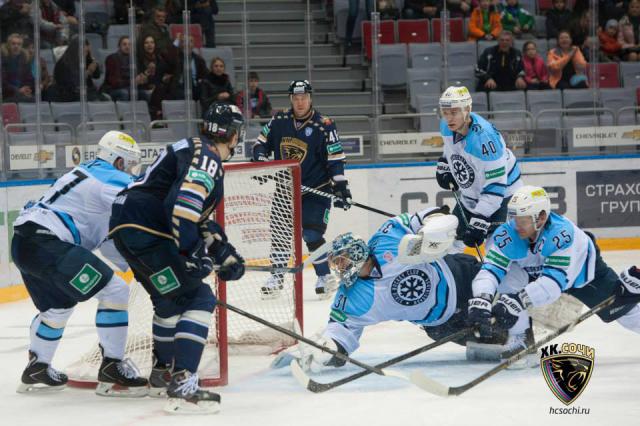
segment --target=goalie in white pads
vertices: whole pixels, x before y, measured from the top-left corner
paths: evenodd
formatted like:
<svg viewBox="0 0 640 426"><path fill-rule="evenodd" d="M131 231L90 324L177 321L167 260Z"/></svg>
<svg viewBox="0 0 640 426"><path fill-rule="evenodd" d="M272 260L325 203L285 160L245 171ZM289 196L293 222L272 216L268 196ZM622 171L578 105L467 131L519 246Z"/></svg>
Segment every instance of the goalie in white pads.
<svg viewBox="0 0 640 426"><path fill-rule="evenodd" d="M469 319L471 323L480 327L480 331L489 327L494 316L497 325L509 331L509 339L506 346L495 350L504 356L527 346L526 332L530 326L528 308L547 305L555 301L565 292L573 296L589 307L593 307L615 294L616 298L613 304L596 314L605 322L617 321L628 329L640 334L640 271L634 266L627 268L618 276L603 260L593 235L580 229L568 219L551 211L550 199L543 187L525 186L515 192L508 205L508 221L496 229L495 233L487 243L488 252L481 270L473 281L473 298L469 302ZM491 303L497 290L501 294L496 303Z"/></svg>
<svg viewBox="0 0 640 426"><path fill-rule="evenodd" d="M440 209L432 208L421 211L411 216L403 214L386 221L367 243L350 233L343 234L334 239L329 255L329 262L334 273L340 277L341 283L332 306L328 325L318 339L320 344L347 355L357 350L364 327L387 321L409 321L423 328L430 337L437 340L464 328L466 322L467 302L471 295L471 283L481 265L474 257L463 254L447 255L455 238L458 219L445 208ZM297 355L295 350L278 356L272 365L276 368L290 364L292 357L299 357L303 368L322 366L341 366L345 363L325 352L304 346ZM464 338L456 343L464 344Z"/></svg>
<svg viewBox="0 0 640 426"><path fill-rule="evenodd" d="M98 376L97 394L105 396L145 396L147 392L147 380L140 377L135 366L127 359L123 360L128 326L128 286L108 265L91 252L97 248L124 272L129 268L110 242L104 243L107 236L111 206L117 194L133 180L131 174L140 162L141 154L136 142L129 136L117 131L109 131L100 139L97 160L82 163L56 181L37 202L30 202L21 212L14 224L14 235L11 248L13 259L21 274L32 300L39 312L32 321L29 351L29 363L24 371L17 392L24 393L63 389L68 380L67 376L51 367L51 362L64 331L65 326L76 304L94 297L99 301L95 320L103 357Z"/></svg>

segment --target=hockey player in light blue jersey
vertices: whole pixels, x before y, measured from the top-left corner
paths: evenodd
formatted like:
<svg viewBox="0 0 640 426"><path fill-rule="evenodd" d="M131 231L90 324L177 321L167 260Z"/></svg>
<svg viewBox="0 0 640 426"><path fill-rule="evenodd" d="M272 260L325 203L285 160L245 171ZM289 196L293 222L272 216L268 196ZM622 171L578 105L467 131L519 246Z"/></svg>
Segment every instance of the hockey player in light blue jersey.
<svg viewBox="0 0 640 426"><path fill-rule="evenodd" d="M468 300L471 296L470 287L473 278L479 270L480 264L474 257L463 254L446 255L454 241L458 220L446 207L441 209L430 208L412 215L404 214L386 221L372 237L368 243L350 233L343 234L334 239L328 256L330 265L335 274L340 277L340 286L333 302L328 325L316 339L320 344L345 354L350 354L358 349L360 337L365 327L386 321L408 321L422 327L429 336L437 340L465 327ZM299 354L302 368L317 366L342 366L343 362L325 352L310 349ZM287 366L291 359L290 354L282 354L272 363L274 367Z"/></svg>
<svg viewBox="0 0 640 426"><path fill-rule="evenodd" d="M471 247L482 244L488 234L492 233L497 223L505 222L508 199L522 185L518 163L513 153L507 148L501 135L493 125L481 116L471 112L472 100L468 88L451 86L442 95L439 104L443 119L440 124L440 131L444 141L444 154L438 161L436 176L438 183L443 189L460 191L460 204L456 205L453 213L460 219L456 239ZM464 216L470 225L465 227Z"/></svg>
<svg viewBox="0 0 640 426"><path fill-rule="evenodd" d="M130 360L124 358L128 324L128 285L106 263L91 252L97 248L124 272L129 268L110 241L106 242L111 206L117 194L133 180L131 175L140 162L141 154L135 140L122 132L110 131L101 138L96 160L83 163L58 179L37 202L30 202L21 212L15 223L11 249L13 259L21 274L32 300L39 312L32 321L30 329L29 362L22 375L18 393L30 393L46 390L58 390L65 387L68 377L50 366L67 322L76 304L94 297L99 301L95 320L103 356L98 375L97 394L105 396L145 396L147 392L147 380L138 376L137 369Z"/></svg>
<svg viewBox="0 0 640 426"><path fill-rule="evenodd" d="M524 186L515 192L508 206L508 221L496 229L492 237L487 243L487 254L481 270L473 281L473 297L469 302L469 322L482 328L487 329L494 316L498 326L509 331L509 338L503 350L507 353L524 348L526 341L525 331L531 326L527 308L547 305L555 301L564 293L570 294L589 307L593 307L613 295L617 295L613 304L596 314L605 322L617 321L626 328L640 334L640 271L633 265L618 275L603 261L593 235L580 229L568 219L551 211L549 197L542 187ZM492 301L497 291L501 296L492 307Z"/></svg>

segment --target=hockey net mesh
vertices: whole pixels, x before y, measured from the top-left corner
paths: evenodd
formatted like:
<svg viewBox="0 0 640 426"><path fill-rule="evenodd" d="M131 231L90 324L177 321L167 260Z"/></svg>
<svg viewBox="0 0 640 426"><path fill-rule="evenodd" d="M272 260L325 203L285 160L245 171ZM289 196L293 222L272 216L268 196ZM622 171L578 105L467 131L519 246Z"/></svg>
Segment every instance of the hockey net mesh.
<svg viewBox="0 0 640 426"><path fill-rule="evenodd" d="M225 231L230 241L244 258L247 265L271 266L273 261L278 261L282 265L292 267L302 262L300 250L301 230L299 223L299 203L293 202L298 195L299 180L294 179L294 171L298 168L297 164L274 162L262 166L235 164L225 167L225 192L224 203L215 213L220 224L223 215ZM223 360L228 354L266 354L275 352L295 343L293 339L233 312L226 311L227 331L221 330L220 310L217 306L199 369L200 378L210 385L227 383ZM216 278L206 280L216 295L230 304L294 332L295 319L302 318L301 289L301 274L286 273L281 275L283 287L276 298L263 300L261 290L270 276L269 272L247 271L241 280L227 283L218 282ZM153 308L148 295L142 286L133 279L131 283L129 303L129 327L125 353L138 367L143 377L148 377L152 366L152 330ZM94 346L79 359L65 369L69 376L71 385L84 386L95 384L102 358L97 341Z"/></svg>

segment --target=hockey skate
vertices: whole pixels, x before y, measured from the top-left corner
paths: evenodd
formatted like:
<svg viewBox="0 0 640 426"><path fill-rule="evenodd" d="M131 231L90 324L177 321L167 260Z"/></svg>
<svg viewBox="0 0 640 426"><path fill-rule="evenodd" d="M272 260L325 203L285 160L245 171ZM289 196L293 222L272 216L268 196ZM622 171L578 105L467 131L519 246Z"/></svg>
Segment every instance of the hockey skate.
<svg viewBox="0 0 640 426"><path fill-rule="evenodd" d="M283 284L284 280L284 276L281 274L272 274L267 281L266 285L261 288L261 296L262 300L270 300L278 298L282 292L284 287Z"/></svg>
<svg viewBox="0 0 640 426"><path fill-rule="evenodd" d="M149 392L147 379L140 377L139 371L130 359L119 360L114 358L104 357L98 373L98 384L95 391L97 395L112 397L145 397Z"/></svg>
<svg viewBox="0 0 640 426"><path fill-rule="evenodd" d="M337 290L338 286L338 282L332 274L328 274L326 275L318 276L315 288L315 292L319 299L320 300L324 300L330 298L335 291Z"/></svg>
<svg viewBox="0 0 640 426"><path fill-rule="evenodd" d="M22 375L20 384L17 389L17 393L32 393L39 392L58 391L64 389L68 380L68 376L53 368L48 364L38 361L37 355L33 352L29 350L29 362Z"/></svg>
<svg viewBox="0 0 640 426"><path fill-rule="evenodd" d="M153 361L153 366L148 380L149 384L149 396L153 398L165 398L167 395L167 389L171 379L171 372L172 366L170 365L160 364L154 354Z"/></svg>
<svg viewBox="0 0 640 426"><path fill-rule="evenodd" d="M535 342L534 337L533 330L530 326L525 332L508 336L507 340L504 344L486 343L480 343L468 341L466 347L466 355L468 360L473 361L502 361L509 358L524 349L529 348L527 355L509 367L513 369L518 369L536 366L538 361L535 359L536 351L534 347Z"/></svg>
<svg viewBox="0 0 640 426"><path fill-rule="evenodd" d="M167 389L167 394L169 401L163 410L172 414L214 414L220 411L221 398L219 394L202 389L198 386L198 375L185 370L181 370L172 374L171 380Z"/></svg>

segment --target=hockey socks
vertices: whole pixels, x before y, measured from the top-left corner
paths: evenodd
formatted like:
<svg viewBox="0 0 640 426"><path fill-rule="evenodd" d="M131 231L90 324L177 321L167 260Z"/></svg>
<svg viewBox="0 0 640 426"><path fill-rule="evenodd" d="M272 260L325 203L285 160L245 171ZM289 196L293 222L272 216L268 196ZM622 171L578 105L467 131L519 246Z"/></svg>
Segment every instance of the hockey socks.
<svg viewBox="0 0 640 426"><path fill-rule="evenodd" d="M118 359L122 359L124 354L128 328L128 313L126 310L106 309L100 304L96 313L96 326L100 344L103 348L105 356Z"/></svg>
<svg viewBox="0 0 640 426"><path fill-rule="evenodd" d="M212 313L208 311L194 310L190 310L183 313L177 323L175 331L175 371L185 369L192 373L196 373L198 368L204 347L208 334Z"/></svg>
<svg viewBox="0 0 640 426"><path fill-rule="evenodd" d="M74 309L50 309L35 316L31 324L30 331L30 351L36 354L39 362L47 364L50 364L61 339L67 322Z"/></svg>
<svg viewBox="0 0 640 426"><path fill-rule="evenodd" d="M154 354L156 357L159 364L166 365L171 364L173 361L175 351L174 344L174 338L176 331L176 326L180 317L178 315L167 318L162 318L154 314L152 327L154 350Z"/></svg>

